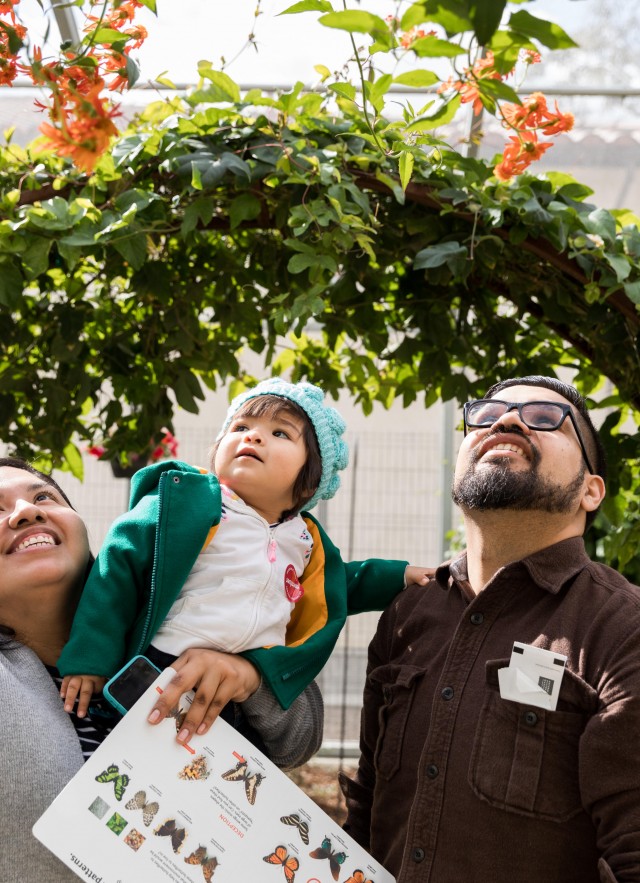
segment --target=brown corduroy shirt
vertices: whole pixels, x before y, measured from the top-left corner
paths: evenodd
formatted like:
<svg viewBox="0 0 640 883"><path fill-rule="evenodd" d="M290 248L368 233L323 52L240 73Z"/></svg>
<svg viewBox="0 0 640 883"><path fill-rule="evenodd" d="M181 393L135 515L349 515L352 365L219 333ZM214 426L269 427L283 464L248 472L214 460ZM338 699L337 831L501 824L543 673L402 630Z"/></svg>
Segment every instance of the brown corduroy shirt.
<svg viewBox="0 0 640 883"><path fill-rule="evenodd" d="M403 883L591 883L597 881L640 881L640 590L611 569L589 560L581 538L571 538L501 569L476 597L466 578L466 557L441 567L427 588L409 587L384 613L370 647L361 736L361 759L355 781L343 780L349 812L345 828ZM542 647L568 656L556 711L549 711L500 698L497 670L508 665L514 640Z"/></svg>

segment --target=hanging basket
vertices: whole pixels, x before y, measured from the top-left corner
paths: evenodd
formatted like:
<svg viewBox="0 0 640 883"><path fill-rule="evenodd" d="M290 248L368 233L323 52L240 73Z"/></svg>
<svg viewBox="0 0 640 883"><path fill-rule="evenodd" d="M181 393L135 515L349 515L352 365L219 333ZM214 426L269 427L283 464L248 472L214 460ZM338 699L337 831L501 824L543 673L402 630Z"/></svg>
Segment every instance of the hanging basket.
<svg viewBox="0 0 640 883"><path fill-rule="evenodd" d="M147 465L148 461L146 456L140 455L132 455L129 463L125 466L122 465L119 459L115 458L110 461L111 469L115 478L132 478L134 474L142 468Z"/></svg>

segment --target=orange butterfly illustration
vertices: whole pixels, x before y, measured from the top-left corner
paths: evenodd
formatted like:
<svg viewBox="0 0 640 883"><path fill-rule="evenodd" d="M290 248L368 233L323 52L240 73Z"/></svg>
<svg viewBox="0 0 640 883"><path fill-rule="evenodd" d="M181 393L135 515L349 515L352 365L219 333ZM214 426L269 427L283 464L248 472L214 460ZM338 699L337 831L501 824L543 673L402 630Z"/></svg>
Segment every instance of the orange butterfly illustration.
<svg viewBox="0 0 640 883"><path fill-rule="evenodd" d="M277 845L274 852L262 858L265 862L276 865L281 865L283 869L287 883L294 883L295 873L299 867L299 860L293 856L289 856L286 849L283 845Z"/></svg>
<svg viewBox="0 0 640 883"><path fill-rule="evenodd" d="M363 871L359 869L356 869L351 877L349 877L344 883L372 883L371 879L365 879L365 875Z"/></svg>
<svg viewBox="0 0 640 883"><path fill-rule="evenodd" d="M208 855L206 847L200 845L194 852L184 859L185 863L193 865L200 865L202 870L205 881L210 882L219 863L216 857Z"/></svg>

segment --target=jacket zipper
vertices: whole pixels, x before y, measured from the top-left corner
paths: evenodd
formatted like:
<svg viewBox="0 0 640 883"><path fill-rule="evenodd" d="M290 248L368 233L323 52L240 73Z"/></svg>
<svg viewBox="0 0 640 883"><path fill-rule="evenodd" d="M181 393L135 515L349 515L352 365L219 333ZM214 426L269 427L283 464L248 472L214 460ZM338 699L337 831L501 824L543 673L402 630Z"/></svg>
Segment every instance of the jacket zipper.
<svg viewBox="0 0 640 883"><path fill-rule="evenodd" d="M166 475L164 471L160 476L159 480L158 499L159 497L158 514L156 525L156 532L151 579L150 590L145 620L138 645L137 654L140 654L145 646L147 636L149 629L154 599L156 593L157 573L157 564L159 557L160 525L161 524L163 504L163 486Z"/></svg>

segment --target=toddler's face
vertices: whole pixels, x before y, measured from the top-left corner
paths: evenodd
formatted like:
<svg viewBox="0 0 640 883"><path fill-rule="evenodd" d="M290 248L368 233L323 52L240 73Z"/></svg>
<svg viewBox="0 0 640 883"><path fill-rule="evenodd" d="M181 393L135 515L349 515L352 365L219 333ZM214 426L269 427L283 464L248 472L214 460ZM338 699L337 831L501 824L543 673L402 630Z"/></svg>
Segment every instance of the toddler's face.
<svg viewBox="0 0 640 883"><path fill-rule="evenodd" d="M307 456L303 433L303 422L297 417L285 411L275 416L256 416L242 415L234 417L227 431L219 443L214 460L214 470L220 482L231 489L270 523L278 521L283 511L290 509L293 504L293 487Z"/></svg>

